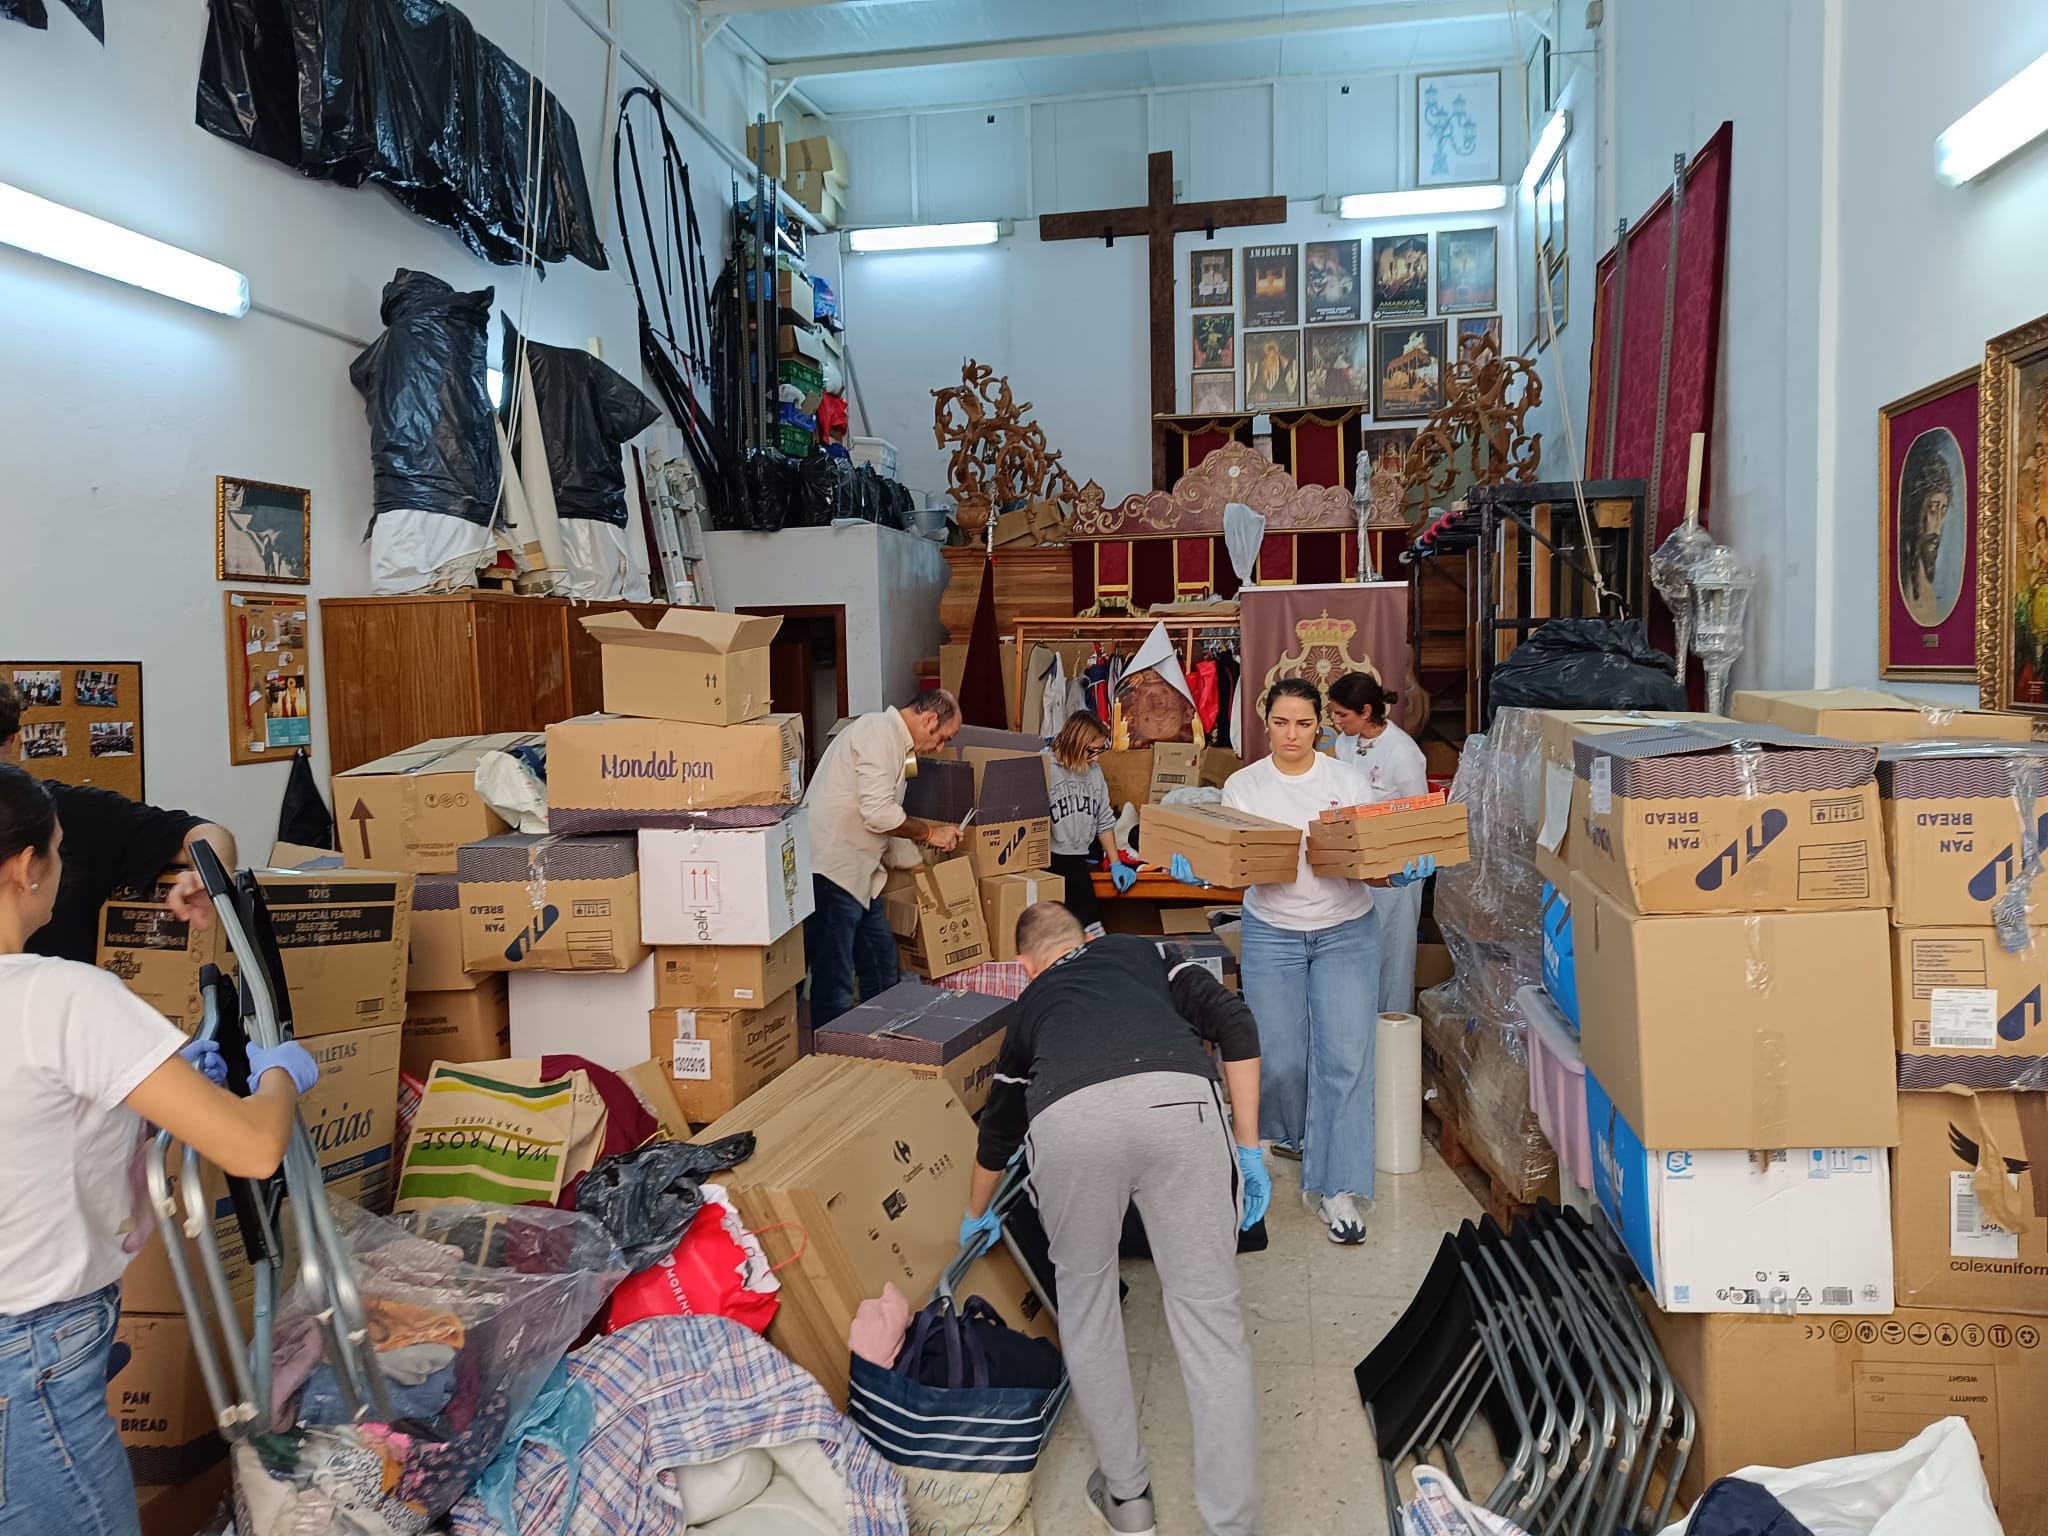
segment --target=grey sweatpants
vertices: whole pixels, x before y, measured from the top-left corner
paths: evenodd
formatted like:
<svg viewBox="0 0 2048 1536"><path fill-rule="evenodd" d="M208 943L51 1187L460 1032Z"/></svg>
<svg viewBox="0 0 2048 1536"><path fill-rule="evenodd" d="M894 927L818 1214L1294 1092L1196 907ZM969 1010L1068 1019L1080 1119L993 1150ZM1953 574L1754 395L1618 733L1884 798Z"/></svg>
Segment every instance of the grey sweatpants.
<svg viewBox="0 0 2048 1536"><path fill-rule="evenodd" d="M1119 1292L1118 1247L1126 1209L1134 1201L1144 1221L1190 1408L1194 1441L1196 1503L1211 1536L1248 1536L1256 1530L1260 1498L1257 1407L1250 1356L1239 1305L1236 1248L1239 1202L1235 1154L1221 1099L1213 1083L1192 1073L1156 1072L1091 1085L1061 1099L1034 1118L1027 1139L1031 1192L1047 1234L1057 1282L1059 1332L1072 1389L1112 1495L1135 1498L1150 1482L1128 1367Z"/></svg>

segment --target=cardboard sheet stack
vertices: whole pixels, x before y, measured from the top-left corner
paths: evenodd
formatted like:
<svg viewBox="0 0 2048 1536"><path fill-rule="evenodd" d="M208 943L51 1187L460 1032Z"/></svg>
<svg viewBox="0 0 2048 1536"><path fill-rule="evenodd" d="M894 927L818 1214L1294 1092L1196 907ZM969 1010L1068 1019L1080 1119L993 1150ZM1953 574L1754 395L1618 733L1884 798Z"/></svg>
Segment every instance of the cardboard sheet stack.
<svg viewBox="0 0 2048 1536"><path fill-rule="evenodd" d="M1325 811L1307 833L1309 864L1320 873L1346 878L1376 879L1398 874L1412 861L1428 855L1441 870L1469 862L1468 811L1464 803L1448 803L1440 791L1416 797Z"/></svg>

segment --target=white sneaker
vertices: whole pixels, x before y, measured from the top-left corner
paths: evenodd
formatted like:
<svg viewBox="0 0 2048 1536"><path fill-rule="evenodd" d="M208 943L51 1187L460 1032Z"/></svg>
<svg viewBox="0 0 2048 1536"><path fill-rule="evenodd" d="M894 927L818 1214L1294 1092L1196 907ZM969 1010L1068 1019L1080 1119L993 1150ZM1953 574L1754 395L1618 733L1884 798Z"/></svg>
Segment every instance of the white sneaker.
<svg viewBox="0 0 2048 1536"><path fill-rule="evenodd" d="M1092 1473L1087 1486L1087 1497L1091 1511L1102 1524L1117 1536L1157 1536L1152 1491L1149 1485L1136 1499L1118 1500L1108 1492L1105 1476L1099 1468Z"/></svg>
<svg viewBox="0 0 2048 1536"><path fill-rule="evenodd" d="M1366 1215L1361 1203L1353 1194L1341 1193L1325 1196L1319 1202L1317 1213L1318 1219L1327 1225L1331 1242L1345 1245L1363 1244L1366 1236Z"/></svg>

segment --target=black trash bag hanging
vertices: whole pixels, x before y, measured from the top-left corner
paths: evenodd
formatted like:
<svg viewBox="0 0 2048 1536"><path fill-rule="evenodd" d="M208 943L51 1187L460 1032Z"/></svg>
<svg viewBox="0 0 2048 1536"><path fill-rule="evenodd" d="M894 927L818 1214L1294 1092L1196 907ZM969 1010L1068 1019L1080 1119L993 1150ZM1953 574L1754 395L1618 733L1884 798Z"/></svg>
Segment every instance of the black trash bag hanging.
<svg viewBox="0 0 2048 1536"><path fill-rule="evenodd" d="M525 232L541 264L573 257L596 269L606 268L573 119L551 92L541 91L535 116L531 75L480 34L462 13L436 0L209 0L209 24L201 60L195 119L206 131L297 168L307 176L353 186L376 180L419 216L450 228L481 258L505 266L521 262ZM525 178L536 136L542 152L530 207Z"/></svg>
<svg viewBox="0 0 2048 1536"><path fill-rule="evenodd" d="M634 1272L642 1271L669 1257L703 1205L702 1184L711 1175L744 1162L755 1153L755 1135L744 1132L707 1144L655 1141L627 1153L603 1159L583 1178L576 1195L577 1209L603 1223Z"/></svg>
<svg viewBox="0 0 2048 1536"><path fill-rule="evenodd" d="M621 447L661 417L660 407L622 375L586 351L527 341L524 352L559 518L586 518L624 528L629 520ZM503 359L507 401L513 398L512 380L518 379L521 339L509 316L504 318ZM517 440L515 417L507 421L508 433Z"/></svg>
<svg viewBox="0 0 2048 1536"><path fill-rule="evenodd" d="M0 20L14 20L37 30L46 30L48 26L48 12L44 0L0 0ZM105 36L102 0L60 0L103 45Z"/></svg>
<svg viewBox="0 0 2048 1536"><path fill-rule="evenodd" d="M480 526L491 522L502 474L502 461L487 387L488 327L493 288L462 293L432 274L400 269L384 288L380 313L387 330L352 362L349 378L364 400L370 431L373 478L373 520L384 513L409 509L457 517Z"/></svg>
<svg viewBox="0 0 2048 1536"><path fill-rule="evenodd" d="M309 848L332 849L337 848L334 819L321 793L305 747L295 753L280 811L277 841Z"/></svg>
<svg viewBox="0 0 2048 1536"><path fill-rule="evenodd" d="M1635 619L1557 618L1537 626L1493 675L1489 695L1490 708L1686 710L1685 688L1675 679L1673 658L1651 647L1642 622Z"/></svg>

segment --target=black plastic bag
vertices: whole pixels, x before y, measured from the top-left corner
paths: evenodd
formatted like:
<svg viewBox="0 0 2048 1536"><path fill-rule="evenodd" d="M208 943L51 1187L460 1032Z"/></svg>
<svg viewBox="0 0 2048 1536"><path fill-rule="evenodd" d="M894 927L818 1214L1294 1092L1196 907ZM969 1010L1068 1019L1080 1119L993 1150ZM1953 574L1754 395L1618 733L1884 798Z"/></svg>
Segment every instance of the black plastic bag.
<svg viewBox="0 0 2048 1536"><path fill-rule="evenodd" d="M1492 709L1511 707L1546 709L1686 710L1685 690L1675 677L1673 658L1651 647L1640 619L1557 618L1536 627L1493 675L1489 700Z"/></svg>
<svg viewBox="0 0 2048 1536"><path fill-rule="evenodd" d="M749 1131L707 1144L658 1141L601 1161L583 1178L576 1195L578 1210L599 1220L611 1234L633 1271L642 1271L670 1256L703 1205L702 1184L708 1175L735 1166L753 1156L756 1137Z"/></svg>
<svg viewBox="0 0 2048 1536"><path fill-rule="evenodd" d="M277 836L278 841L311 848L336 849L334 818L322 796L306 749L300 748L295 753L281 807Z"/></svg>
<svg viewBox="0 0 2048 1536"><path fill-rule="evenodd" d="M799 467L799 506L802 526L829 527L836 517L857 515L852 507L842 507L840 466L819 446L815 445Z"/></svg>
<svg viewBox="0 0 2048 1536"><path fill-rule="evenodd" d="M0 0L0 20L15 20L37 30L47 30L48 12L44 0ZM60 0L103 45L105 38L102 0Z"/></svg>
<svg viewBox="0 0 2048 1536"><path fill-rule="evenodd" d="M660 417L660 407L617 371L585 351L528 341L525 351L558 517L587 519L625 528L629 520L621 447ZM521 339L508 316L504 318L503 367L507 380L517 379ZM517 418L506 423L516 443Z"/></svg>
<svg viewBox="0 0 2048 1536"><path fill-rule="evenodd" d="M493 288L461 293L431 274L399 269L383 291L381 314L387 330L351 363L350 380L364 399L370 431L373 478L372 516L410 508L454 517L482 526L491 522L503 468L487 388L488 322Z"/></svg>
<svg viewBox="0 0 2048 1536"><path fill-rule="evenodd" d="M800 496L800 475L797 461L773 449L748 451L745 466L748 504L744 520L737 525L753 531L778 532L792 521L792 508Z"/></svg>

